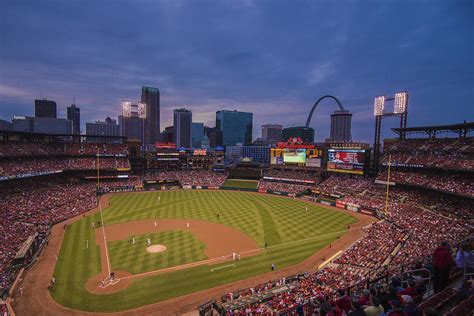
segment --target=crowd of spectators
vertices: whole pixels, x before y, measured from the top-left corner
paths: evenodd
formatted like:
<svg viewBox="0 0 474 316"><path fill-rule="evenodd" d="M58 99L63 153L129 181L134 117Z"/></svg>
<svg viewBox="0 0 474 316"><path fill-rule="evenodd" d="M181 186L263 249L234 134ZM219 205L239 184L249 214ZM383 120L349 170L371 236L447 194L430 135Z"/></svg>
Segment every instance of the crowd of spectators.
<svg viewBox="0 0 474 316"><path fill-rule="evenodd" d="M390 181L399 184L408 184L421 186L430 188L455 194L474 197L474 176L470 174L443 174L428 172L420 173L422 172L392 170L390 174ZM388 171L384 171L376 178L385 182L388 177Z"/></svg>
<svg viewBox="0 0 474 316"><path fill-rule="evenodd" d="M0 141L0 158L8 158L50 156L62 156L67 155L71 156L88 155L94 155L98 154L107 155L120 155L127 156L128 153L126 144L107 144L85 143L55 143L12 141Z"/></svg>
<svg viewBox="0 0 474 316"><path fill-rule="evenodd" d="M266 190L270 190L280 192L285 192L291 194L298 194L303 192L311 187L310 183L306 185L290 183L285 182L271 181L261 180L259 183L259 189Z"/></svg>
<svg viewBox="0 0 474 316"><path fill-rule="evenodd" d="M21 246L27 238L37 232L46 232L51 225L80 214L94 207L96 203L94 183L81 183L67 182L56 179L52 180L50 179L46 180L36 179L37 184L34 190L30 190L23 188L17 188L21 193L0 196L0 209L2 209L2 216L0 224L0 228L2 232L0 236L0 243L2 246L0 250L0 279L2 283L2 287L6 287L11 280L9 275L4 274Z"/></svg>
<svg viewBox="0 0 474 316"><path fill-rule="evenodd" d="M0 177L11 176L19 176L27 174L35 174L45 172L51 172L59 170L97 170L97 158L65 157L60 158L52 157L49 158L35 158L20 160L16 159L0 160ZM101 170L130 169L129 159L117 157L99 158L99 166Z"/></svg>
<svg viewBox="0 0 474 316"><path fill-rule="evenodd" d="M100 169L130 169L130 163L127 157L127 147L123 144L105 144L83 143L44 143L4 141L0 141L0 177L21 177L27 175L46 173L61 170L90 170L97 169L97 153L102 157L98 159Z"/></svg>
<svg viewBox="0 0 474 316"><path fill-rule="evenodd" d="M228 175L227 173L218 173L213 171L207 170L179 170L175 171L162 171L149 173L144 177L149 180L177 180L183 185L199 186L218 187L222 186L226 180Z"/></svg>
<svg viewBox="0 0 474 316"><path fill-rule="evenodd" d="M352 265L368 269L377 269L386 261L390 254L402 240L405 234L403 230L397 226L387 221L382 221L374 224L365 231L366 237L358 241L347 251L340 257L334 261L335 263Z"/></svg>
<svg viewBox="0 0 474 316"><path fill-rule="evenodd" d="M304 181L304 180L308 181L312 181L315 182L319 176L316 172L312 171L304 170L294 170L296 171L288 170L272 169L268 169L264 171L264 177L269 177L281 179L290 179Z"/></svg>
<svg viewBox="0 0 474 316"><path fill-rule="evenodd" d="M384 156L381 163L387 164L390 156L390 161L392 165L427 167L447 169L474 170L474 137L466 138L422 139L411 139L397 140L390 143L386 143L384 147Z"/></svg>

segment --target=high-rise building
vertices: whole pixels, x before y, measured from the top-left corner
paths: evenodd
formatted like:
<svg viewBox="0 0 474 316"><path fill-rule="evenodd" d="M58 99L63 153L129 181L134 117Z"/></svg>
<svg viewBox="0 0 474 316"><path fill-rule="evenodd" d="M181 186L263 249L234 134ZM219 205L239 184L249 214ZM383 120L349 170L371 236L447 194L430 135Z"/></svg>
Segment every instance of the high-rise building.
<svg viewBox="0 0 474 316"><path fill-rule="evenodd" d="M216 111L216 128L222 131L223 143L224 146L232 146L238 143L247 144L251 144L252 140L252 134L253 114L246 112L240 112L236 110L232 111L226 110Z"/></svg>
<svg viewBox="0 0 474 316"><path fill-rule="evenodd" d="M14 116L12 120L12 128L14 131L29 132L33 133L56 134L72 134L72 121L62 118L38 117L18 116Z"/></svg>
<svg viewBox="0 0 474 316"><path fill-rule="evenodd" d="M69 107L67 107L67 119L72 121L73 127L72 126L73 134L79 135L80 133L80 109L74 104L73 104Z"/></svg>
<svg viewBox="0 0 474 316"><path fill-rule="evenodd" d="M282 125L272 124L264 124L266 125L262 125L262 139L271 143L274 143L280 141L282 137L282 131L283 127Z"/></svg>
<svg viewBox="0 0 474 316"><path fill-rule="evenodd" d="M173 126L169 126L165 128L161 135L161 137L160 141L166 143L173 143L174 141L174 137L173 132L174 128Z"/></svg>
<svg viewBox="0 0 474 316"><path fill-rule="evenodd" d="M178 148L182 147L187 148L191 148L192 132L192 112L184 108L176 109L173 111L174 141L177 147Z"/></svg>
<svg viewBox="0 0 474 316"><path fill-rule="evenodd" d="M95 123L87 122L86 125L86 135L91 135L98 136L96 135L105 136L120 136L120 127L115 120L108 117L103 121L96 121ZM87 141L94 142L99 141L93 137L87 137Z"/></svg>
<svg viewBox="0 0 474 316"><path fill-rule="evenodd" d="M42 100L35 99L35 117L53 118L57 118L57 106L55 101L49 100L44 99Z"/></svg>
<svg viewBox="0 0 474 316"><path fill-rule="evenodd" d="M137 105L133 104L128 100L122 100L122 114L118 117L118 121L120 128L120 136L124 136L131 140L138 140L145 144L145 122L146 108L145 104L141 103Z"/></svg>
<svg viewBox="0 0 474 316"><path fill-rule="evenodd" d="M192 125L192 147L196 148L200 148L200 144L202 139L204 135L204 123L193 122Z"/></svg>
<svg viewBox="0 0 474 316"><path fill-rule="evenodd" d="M160 93L158 88L144 86L142 87L141 102L146 104L146 112L145 127L144 131L145 135L145 144L155 144L155 142L159 141L160 131Z"/></svg>
<svg viewBox="0 0 474 316"><path fill-rule="evenodd" d="M351 132L351 123L352 115L349 111L345 110L334 111L331 115L331 122L330 139L333 141L348 141L348 142L352 141Z"/></svg>
<svg viewBox="0 0 474 316"><path fill-rule="evenodd" d="M314 129L310 127L300 126L295 126L297 127L292 127L284 128L282 131L282 139L285 141L289 139L290 138L300 138L303 142L308 143L314 143Z"/></svg>
<svg viewBox="0 0 474 316"><path fill-rule="evenodd" d="M214 148L219 146L223 146L222 131L218 129L215 127L209 127L205 126L204 128L204 132L206 136L207 136L209 140L209 144L211 148Z"/></svg>

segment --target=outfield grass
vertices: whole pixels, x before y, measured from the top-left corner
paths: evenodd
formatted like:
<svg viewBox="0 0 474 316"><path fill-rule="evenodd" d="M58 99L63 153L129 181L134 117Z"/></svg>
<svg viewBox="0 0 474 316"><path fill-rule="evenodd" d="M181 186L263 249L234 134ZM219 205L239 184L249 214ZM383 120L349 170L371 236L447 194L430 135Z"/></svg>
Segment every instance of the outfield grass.
<svg viewBox="0 0 474 316"><path fill-rule="evenodd" d="M105 225L142 219L171 218L181 218L200 219L227 225L240 230L255 240L262 248L265 243L270 247L260 255L243 259L234 263L236 268L225 268L211 272L209 266L196 267L174 272L133 280L131 286L119 293L97 295L87 292L85 284L89 278L99 273L100 267L100 256L91 225L92 221L100 221L98 213L86 217L71 225L66 232L54 274L56 278L56 285L50 293L57 302L67 307L86 311L101 312L121 311L161 301L186 294L269 272L272 263L276 264L278 270L298 263L337 238L337 234L329 234L346 230L347 225L356 221L354 217L328 209L322 206L307 204L301 201L269 195L224 191L178 190L123 194L113 196L110 201L110 206L103 212ZM146 255L140 254L142 258L122 269L137 273L150 269L151 263L141 266L140 260L148 260ZM116 258L112 258L113 266L122 264L118 254ZM112 254L119 245L113 242L109 244ZM82 249L83 240L89 240L89 248ZM228 265L227 262L212 267ZM127 254L130 258L135 255Z"/></svg>
<svg viewBox="0 0 474 316"><path fill-rule="evenodd" d="M226 180L223 186L224 187L238 188L253 189L257 189L258 185L258 181L248 180L241 180L233 179L230 179Z"/></svg>
<svg viewBox="0 0 474 316"><path fill-rule="evenodd" d="M134 274L161 269L197 261L208 259L204 252L205 244L199 240L190 232L178 231L166 231L160 233L137 235L125 240L115 241L108 243L108 247L112 270L125 270ZM146 251L147 245L147 239L150 239L152 244L160 244L166 246L167 250L162 253L149 253ZM135 244L132 244L132 238L135 238Z"/></svg>

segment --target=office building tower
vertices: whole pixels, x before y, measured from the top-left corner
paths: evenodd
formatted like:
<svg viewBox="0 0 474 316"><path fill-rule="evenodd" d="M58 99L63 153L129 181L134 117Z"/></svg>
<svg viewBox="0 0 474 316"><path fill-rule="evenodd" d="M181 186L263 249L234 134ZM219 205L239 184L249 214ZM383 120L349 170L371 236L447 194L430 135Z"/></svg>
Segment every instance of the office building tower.
<svg viewBox="0 0 474 316"><path fill-rule="evenodd" d="M282 136L282 131L283 127L282 125L272 124L264 124L266 125L262 125L262 139L271 143L275 143L281 140Z"/></svg>
<svg viewBox="0 0 474 316"><path fill-rule="evenodd" d="M160 93L158 88L144 86L142 87L141 102L146 104L145 113L146 111L145 120L145 127L144 132L145 144L154 144L159 141L160 131Z"/></svg>
<svg viewBox="0 0 474 316"><path fill-rule="evenodd" d="M222 131L223 143L224 146L232 146L239 143L244 144L251 144L252 140L252 133L253 115L252 113L226 110L216 111L216 128Z"/></svg>
<svg viewBox="0 0 474 316"><path fill-rule="evenodd" d="M160 141L164 143L173 143L174 141L174 136L173 132L174 128L173 126L167 126L169 127L165 127L164 131L162 132L160 137Z"/></svg>
<svg viewBox="0 0 474 316"><path fill-rule="evenodd" d="M204 123L200 123L194 122L192 124L192 147L196 148L200 148L200 144L202 139L204 135Z"/></svg>
<svg viewBox="0 0 474 316"><path fill-rule="evenodd" d="M177 148L183 147L186 148L191 148L192 132L192 112L184 108L179 109L175 109L173 112L174 140Z"/></svg>
<svg viewBox="0 0 474 316"><path fill-rule="evenodd" d="M122 114L118 117L118 121L120 128L120 136L124 136L131 140L138 140L145 144L145 122L146 108L145 103L133 104L128 100L122 100Z"/></svg>
<svg viewBox="0 0 474 316"><path fill-rule="evenodd" d="M334 111L331 115L331 124L330 137L331 141L345 141L349 142L352 141L351 130L351 123L352 115L349 111L345 110Z"/></svg>
<svg viewBox="0 0 474 316"><path fill-rule="evenodd" d="M60 118L40 117L14 116L12 122L12 129L15 131L36 133L53 134L72 134L72 121L67 119Z"/></svg>
<svg viewBox="0 0 474 316"><path fill-rule="evenodd" d="M299 138L305 143L314 143L314 129L310 127L300 126L296 126L298 127L292 127L284 128L282 131L282 140L285 141L289 140L289 138Z"/></svg>
<svg viewBox="0 0 474 316"><path fill-rule="evenodd" d="M120 127L117 123L117 120L112 119L108 117L103 121L97 121L93 123L89 122L86 123L86 129L87 141L92 142L96 142L100 140L94 137L89 137L89 135L98 136L116 136L114 137L120 136Z"/></svg>
<svg viewBox="0 0 474 316"><path fill-rule="evenodd" d="M49 100L44 99L42 100L35 99L35 117L53 118L57 118L57 106L55 101Z"/></svg>
<svg viewBox="0 0 474 316"><path fill-rule="evenodd" d="M223 146L222 133L223 132L215 127L210 128L212 127L205 126L204 128L204 132L206 136L207 136L209 140L209 144L211 148L214 148L219 146Z"/></svg>
<svg viewBox="0 0 474 316"><path fill-rule="evenodd" d="M72 121L72 126L73 134L79 135L80 133L80 109L74 104L73 104L69 107L67 107L67 119Z"/></svg>

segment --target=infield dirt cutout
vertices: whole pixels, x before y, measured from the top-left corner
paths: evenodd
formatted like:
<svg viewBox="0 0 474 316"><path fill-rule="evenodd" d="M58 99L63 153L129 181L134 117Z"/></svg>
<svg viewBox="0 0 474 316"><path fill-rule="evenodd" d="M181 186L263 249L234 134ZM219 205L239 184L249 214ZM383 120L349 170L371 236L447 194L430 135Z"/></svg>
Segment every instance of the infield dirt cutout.
<svg viewBox="0 0 474 316"><path fill-rule="evenodd" d="M255 241L247 235L239 230L225 225L202 220L180 219L149 219L108 225L106 224L104 228L107 242L127 239L135 235L175 230L189 231L206 245L204 252L209 259L163 269L151 271L133 275L126 271L115 271L111 266L111 271L115 272L116 278L121 280L115 284L104 287L99 286L102 280L106 277L108 269L108 257L106 253L102 227L96 228L95 233L96 244L99 246L101 259L101 273L91 278L87 283L86 287L89 292L96 294L106 294L121 291L129 286L134 278L138 278L145 277L162 273L175 271L197 266L220 263L225 261L232 260L232 253L242 253L242 257L254 256L260 254L259 247ZM166 251L166 246L162 245L152 245L143 250L152 253L157 253Z"/></svg>

